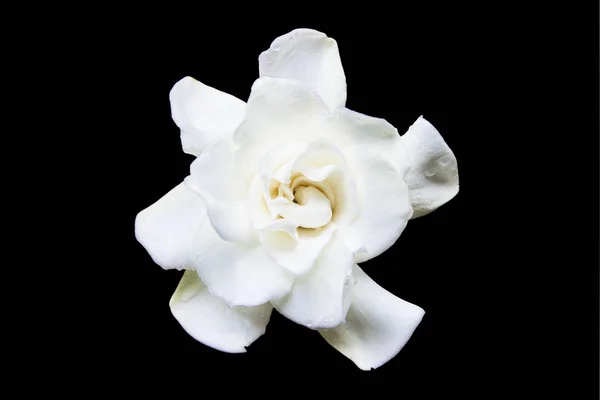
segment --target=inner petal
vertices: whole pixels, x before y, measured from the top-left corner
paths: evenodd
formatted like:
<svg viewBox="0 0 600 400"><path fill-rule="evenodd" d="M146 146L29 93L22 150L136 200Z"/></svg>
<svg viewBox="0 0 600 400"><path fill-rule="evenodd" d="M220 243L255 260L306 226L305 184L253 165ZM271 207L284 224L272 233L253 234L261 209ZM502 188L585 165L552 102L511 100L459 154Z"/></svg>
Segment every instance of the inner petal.
<svg viewBox="0 0 600 400"><path fill-rule="evenodd" d="M278 190L278 197L282 197L290 201L294 201L294 195L293 190L289 185L285 184L280 184Z"/></svg>
<svg viewBox="0 0 600 400"><path fill-rule="evenodd" d="M320 190L329 199L332 211L335 207L335 201L334 194L328 182L324 181L320 182L315 182L310 180L304 176L301 175L294 177L290 188L292 192L298 187L302 187L303 186L308 187L312 186Z"/></svg>
<svg viewBox="0 0 600 400"><path fill-rule="evenodd" d="M313 181L323 181L335 171L341 168L346 162L343 156L335 146L325 141L315 141L310 144L303 153L298 156L294 163L293 169Z"/></svg>
<svg viewBox="0 0 600 400"><path fill-rule="evenodd" d="M290 161L278 168L273 175L273 178L281 183L288 184L290 183L290 178L292 173L293 167L293 161Z"/></svg>
<svg viewBox="0 0 600 400"><path fill-rule="evenodd" d="M327 196L314 186L299 186L295 188L294 195L295 202L288 202L279 208L278 213L280 216L296 224L301 227L308 228L318 228L324 226L331 220L332 214L331 203Z"/></svg>

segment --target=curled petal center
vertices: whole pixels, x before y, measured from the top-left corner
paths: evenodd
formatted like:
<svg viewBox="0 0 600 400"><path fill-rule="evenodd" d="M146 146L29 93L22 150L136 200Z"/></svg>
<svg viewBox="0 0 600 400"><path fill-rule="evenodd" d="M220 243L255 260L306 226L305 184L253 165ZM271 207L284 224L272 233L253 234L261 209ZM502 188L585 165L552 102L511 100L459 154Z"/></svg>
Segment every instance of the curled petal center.
<svg viewBox="0 0 600 400"><path fill-rule="evenodd" d="M272 214L276 214L276 218L285 218L299 227L309 229L322 227L328 224L331 220L335 204L333 194L327 182L314 182L303 176L304 175L295 174L289 183L282 183L276 180L272 181L269 194Z"/></svg>

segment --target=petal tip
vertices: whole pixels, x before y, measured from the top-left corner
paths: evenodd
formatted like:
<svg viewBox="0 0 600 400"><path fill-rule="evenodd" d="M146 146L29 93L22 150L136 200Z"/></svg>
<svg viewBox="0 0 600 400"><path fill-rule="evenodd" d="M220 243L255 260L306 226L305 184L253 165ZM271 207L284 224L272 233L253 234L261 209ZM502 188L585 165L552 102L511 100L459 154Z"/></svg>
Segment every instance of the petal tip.
<svg viewBox="0 0 600 400"><path fill-rule="evenodd" d="M185 76L175 83L170 91L170 92L169 96L172 101L174 95L176 94L178 90L183 89L200 82L196 80L196 79L190 76Z"/></svg>

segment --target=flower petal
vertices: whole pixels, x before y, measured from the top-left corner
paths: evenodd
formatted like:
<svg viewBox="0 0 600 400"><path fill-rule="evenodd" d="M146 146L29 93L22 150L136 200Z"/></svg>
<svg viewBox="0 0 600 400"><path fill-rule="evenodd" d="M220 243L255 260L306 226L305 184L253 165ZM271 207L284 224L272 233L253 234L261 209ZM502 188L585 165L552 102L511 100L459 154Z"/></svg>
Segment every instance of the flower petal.
<svg viewBox="0 0 600 400"><path fill-rule="evenodd" d="M293 167L293 162L307 147L306 143L292 142L288 142L273 147L266 152L259 164L259 175L263 182L264 192L268 194L271 181L274 179L282 183L290 183L290 178Z"/></svg>
<svg viewBox="0 0 600 400"><path fill-rule="evenodd" d="M315 187L307 187L301 186L296 189L295 196L297 203L293 202L288 202L279 207L278 214L298 226L305 228L318 228L324 226L331 220L333 212L332 211L330 201L325 194Z"/></svg>
<svg viewBox="0 0 600 400"><path fill-rule="evenodd" d="M272 306L268 303L254 307L231 307L223 300L210 294L206 286L200 279L196 271L187 270L184 274L169 303L173 315L181 325L193 338L206 345L220 351L231 353L246 353L245 347L249 345L264 334L272 312Z"/></svg>
<svg viewBox="0 0 600 400"><path fill-rule="evenodd" d="M293 237L290 233L282 230L265 230L259 233L261 243L267 252L279 266L283 267L295 276L302 276L309 272L314 265L322 250L330 241L335 229L335 225L331 223L322 229L301 229L296 233L297 237Z"/></svg>
<svg viewBox="0 0 600 400"><path fill-rule="evenodd" d="M190 165L190 175L189 179L193 190L201 194L206 193L219 200L228 201L245 200L250 189L251 182L247 182L240 174L244 167L241 160L236 158L239 148L232 140L232 135L227 135L206 147L203 151ZM259 171L255 170L255 174Z"/></svg>
<svg viewBox="0 0 600 400"><path fill-rule="evenodd" d="M313 329L334 327L343 322L350 304L351 272L353 261L353 254L347 249L343 240L339 237L334 236L328 245L323 250L310 272L303 276L296 279L291 292L283 298L271 301L274 307L284 316L297 323Z"/></svg>
<svg viewBox="0 0 600 400"><path fill-rule="evenodd" d="M223 240L231 242L242 242L247 240L251 237L253 233L250 228L249 218L247 211L247 203L243 201L221 201L206 193L201 196L204 201L206 206L208 218L213 228Z"/></svg>
<svg viewBox="0 0 600 400"><path fill-rule="evenodd" d="M170 191L155 203L138 213L135 220L135 234L136 238L148 252L154 261L164 269L183 269L188 259L188 247L196 231L206 217L206 210L201 198L182 183Z"/></svg>
<svg viewBox="0 0 600 400"><path fill-rule="evenodd" d="M248 212L250 225L252 229L259 231L283 231L291 237L297 239L298 235L297 230L298 225L284 219L275 219L276 215L271 215L265 199L262 181L258 175L252 185L248 201Z"/></svg>
<svg viewBox="0 0 600 400"><path fill-rule="evenodd" d="M247 214L247 201L250 185L240 171L244 170L240 159L236 158L237 146L231 141L231 137L228 135L206 147L191 165L190 174L184 181L185 185L199 195L205 203L208 215L212 225L220 236L226 241L244 241L250 236L250 226Z"/></svg>
<svg viewBox="0 0 600 400"><path fill-rule="evenodd" d="M328 141L320 139L310 143L294 162L293 169L316 183L314 186L318 188L330 198L333 210L332 221L341 226L345 226L353 222L359 211L356 184L353 179L344 156L337 147Z"/></svg>
<svg viewBox="0 0 600 400"><path fill-rule="evenodd" d="M317 182L325 180L331 174L342 166L346 166L346 161L344 157L336 147L329 142L318 140L311 143L302 154L297 157L293 165L293 170L301 173L309 179Z"/></svg>
<svg viewBox="0 0 600 400"><path fill-rule="evenodd" d="M244 120L234 134L234 141L245 149L248 145L258 146L264 149L269 149L275 146L292 142L311 142L319 132L328 127L324 122L331 114L326 105L314 90L298 81L263 77L255 81L248 101ZM266 154L265 150L260 155Z"/></svg>
<svg viewBox="0 0 600 400"><path fill-rule="evenodd" d="M378 368L397 355L409 339L424 316L424 310L395 296L377 284L356 265L353 269L353 273L356 283L352 291L352 303L347 314L345 323L334 328L318 331L328 343L354 362L361 370L368 370Z"/></svg>
<svg viewBox="0 0 600 400"><path fill-rule="evenodd" d="M215 231L207 219L198 230L190 246L190 257L201 279L207 286L212 294L224 299L230 306L256 306L285 295L290 291L294 280L293 276L285 270L274 263L261 246L257 238L244 242L226 242Z"/></svg>
<svg viewBox="0 0 600 400"><path fill-rule="evenodd" d="M459 192L459 183L457 161L455 156L435 127L421 116L416 121L402 137L409 153L411 168L405 179L410 190L410 199L414 211L413 218L419 217L428 214L452 199Z"/></svg>
<svg viewBox="0 0 600 400"><path fill-rule="evenodd" d="M335 206L333 211L332 222L342 227L349 226L354 222L360 211L359 206L359 202L357 186L355 180L353 179L347 166L345 166L339 170L335 171L327 177L327 183L330 189L333 194Z"/></svg>
<svg viewBox="0 0 600 400"><path fill-rule="evenodd" d="M365 151L376 153L380 157L392 162L402 176L406 175L410 168L408 152L396 128L383 119L369 116L344 108L337 110L331 121L333 129L321 131L328 136L319 138L326 139L334 143L346 157L351 169L361 168L361 165L348 154L346 148L359 148Z"/></svg>
<svg viewBox="0 0 600 400"><path fill-rule="evenodd" d="M363 149L355 149L353 157L361 166L355 170L355 178L358 191L361 211L351 227L348 236L349 247L356 252L356 262L360 263L377 256L394 244L406 226L412 214L412 208L409 200L408 189L402 176L391 162L379 157L377 152L370 152Z"/></svg>
<svg viewBox="0 0 600 400"><path fill-rule="evenodd" d="M346 99L346 80L336 41L317 31L308 29L296 29L274 40L269 49L259 55L259 67L260 77L290 78L304 83L315 89L331 109L344 106Z"/></svg>
<svg viewBox="0 0 600 400"><path fill-rule="evenodd" d="M173 120L181 130L181 139L184 152L197 156L207 144L227 133L233 132L243 119L245 103L235 97L208 86L190 77L185 77L176 83L170 93L171 111Z"/></svg>

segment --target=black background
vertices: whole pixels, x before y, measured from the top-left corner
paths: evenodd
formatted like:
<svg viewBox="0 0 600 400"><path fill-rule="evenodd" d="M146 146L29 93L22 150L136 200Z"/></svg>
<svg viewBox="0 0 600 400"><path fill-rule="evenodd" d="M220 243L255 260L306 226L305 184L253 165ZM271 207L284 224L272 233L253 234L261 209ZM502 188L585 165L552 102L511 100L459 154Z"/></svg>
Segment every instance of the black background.
<svg viewBox="0 0 600 400"><path fill-rule="evenodd" d="M90 247L96 257L91 262L95 317L81 325L78 312L72 317L80 326L71 336L86 371L99 370L97 387L151 392L161 386L205 396L279 396L356 395L364 392L373 397L422 398L444 397L473 398L540 396L545 392L576 399L598 398L598 254L597 241L598 179L598 13L499 6L469 7L413 3L386 7L364 5L325 16L322 9L289 4L290 9L254 10L256 14L209 12L176 11L175 16L112 13L99 25L92 58L86 61L101 105L97 117L105 169L100 174L107 189L97 195L101 241ZM174 83L188 75L245 101L258 74L258 55L277 37L299 27L318 29L337 40L348 86L347 108L386 119L403 133L421 114L436 126L458 158L461 190L454 199L430 215L411 221L396 245L363 267L379 285L426 310L425 318L401 353L378 370L363 372L313 332L291 322L274 312L265 334L240 355L224 354L202 345L187 335L170 313L168 302L183 272L161 270L135 240L133 226L136 213L153 203L187 176L192 158L181 151L178 127L171 120L168 94ZM298 11L308 11L312 18L300 18Z"/></svg>

